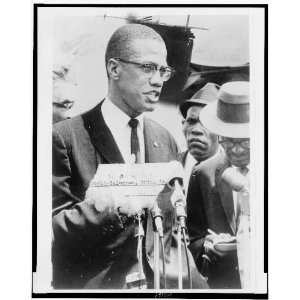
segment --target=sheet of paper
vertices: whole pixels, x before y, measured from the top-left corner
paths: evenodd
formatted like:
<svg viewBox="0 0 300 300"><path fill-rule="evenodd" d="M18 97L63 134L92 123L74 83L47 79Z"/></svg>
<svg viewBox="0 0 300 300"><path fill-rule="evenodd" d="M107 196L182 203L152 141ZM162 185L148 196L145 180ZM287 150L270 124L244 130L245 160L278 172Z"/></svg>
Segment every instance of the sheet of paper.
<svg viewBox="0 0 300 300"><path fill-rule="evenodd" d="M158 196L166 187L171 179L177 176L181 177L183 172L182 165L178 162L172 162L168 163L155 163L133 164L100 164L93 179L91 182L89 189L96 189L105 192L113 191L113 193L119 193L131 200L143 199L146 201L154 201Z"/></svg>

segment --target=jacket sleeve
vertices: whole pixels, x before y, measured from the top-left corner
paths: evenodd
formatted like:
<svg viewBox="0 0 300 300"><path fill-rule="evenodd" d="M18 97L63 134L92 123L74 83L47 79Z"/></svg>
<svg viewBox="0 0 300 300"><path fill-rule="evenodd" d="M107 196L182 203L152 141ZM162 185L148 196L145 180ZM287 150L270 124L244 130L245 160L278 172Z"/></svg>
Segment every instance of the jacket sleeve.
<svg viewBox="0 0 300 300"><path fill-rule="evenodd" d="M188 231L190 239L190 243L189 247L198 268L201 272L202 266L202 254L204 254L204 240L207 233L207 222L205 212L203 205L203 196L201 192L199 174L193 174L191 177L188 190L187 201L187 223Z"/></svg>
<svg viewBox="0 0 300 300"><path fill-rule="evenodd" d="M53 236L56 246L63 248L73 249L75 251L79 247L81 251L93 247L96 243L105 245L105 240L110 239L124 228L125 221L116 213L103 212L99 213L93 204L82 200L73 194L70 188L72 180L71 159L71 147L67 145L67 139L53 129L53 215L52 219L53 231Z"/></svg>

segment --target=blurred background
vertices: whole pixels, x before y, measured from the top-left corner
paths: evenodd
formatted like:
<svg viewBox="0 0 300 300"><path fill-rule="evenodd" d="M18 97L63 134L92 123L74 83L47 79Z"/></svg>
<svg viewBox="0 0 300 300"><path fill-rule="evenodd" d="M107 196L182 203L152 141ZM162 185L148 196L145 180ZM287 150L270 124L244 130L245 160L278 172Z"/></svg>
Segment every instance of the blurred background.
<svg viewBox="0 0 300 300"><path fill-rule="evenodd" d="M155 112L147 113L151 118L159 122L171 132L182 150L186 149L185 141L181 129L181 116L178 109L179 104L188 99L208 82L213 82L220 85L225 82L235 80L249 80L249 20L247 15L190 15L148 15L146 7L142 9L144 14L139 15L135 12L126 11L124 14L108 12L103 14L103 7L102 12L98 14L97 9L85 16L80 15L60 16L55 17L53 32L54 51L53 72L53 90L55 106L52 110L63 108L68 111L67 116L73 116L81 113L93 107L107 95L107 80L104 59L105 48L110 37L117 28L127 23L140 23L148 25L160 33L166 42L168 53L168 63L176 69L176 75L164 85L159 105ZM60 105L59 100L64 93L68 96L72 103Z"/></svg>

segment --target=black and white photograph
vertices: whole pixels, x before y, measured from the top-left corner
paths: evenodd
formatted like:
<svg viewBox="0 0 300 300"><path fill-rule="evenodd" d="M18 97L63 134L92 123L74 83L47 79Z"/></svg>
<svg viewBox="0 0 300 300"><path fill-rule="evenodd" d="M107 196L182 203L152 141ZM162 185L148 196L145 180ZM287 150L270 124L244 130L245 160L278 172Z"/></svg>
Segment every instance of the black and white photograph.
<svg viewBox="0 0 300 300"><path fill-rule="evenodd" d="M267 204L265 159L267 90L266 67L267 29L266 22L268 5L207 5L67 4L34 4L34 63L36 122L36 196L34 202L33 282L32 293L37 296L75 294L80 297L96 294L100 297L164 297L168 298L227 297L231 295L256 299L267 298L268 269L266 208Z"/></svg>

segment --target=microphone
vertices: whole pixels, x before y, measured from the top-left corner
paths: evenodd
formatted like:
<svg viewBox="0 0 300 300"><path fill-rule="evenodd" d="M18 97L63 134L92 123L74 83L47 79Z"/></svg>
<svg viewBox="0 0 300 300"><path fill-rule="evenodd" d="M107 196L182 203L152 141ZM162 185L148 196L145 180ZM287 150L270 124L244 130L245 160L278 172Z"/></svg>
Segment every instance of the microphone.
<svg viewBox="0 0 300 300"><path fill-rule="evenodd" d="M174 177L169 183L169 184L174 190L174 191L171 197L171 202L175 210L178 222L182 228L186 228L186 217L187 217L185 209L186 201L185 196L183 192L182 185L183 187L183 182L182 178Z"/></svg>
<svg viewBox="0 0 300 300"><path fill-rule="evenodd" d="M223 173L221 177L223 181L225 181L234 191L241 192L245 192L249 190L247 179L235 169L231 167L228 167Z"/></svg>
<svg viewBox="0 0 300 300"><path fill-rule="evenodd" d="M161 211L161 210L158 206L157 201L156 203L155 201L154 206L151 211L151 213L154 223L154 230L158 232L159 236L159 237L163 237L163 226L162 222L163 218Z"/></svg>
<svg viewBox="0 0 300 300"><path fill-rule="evenodd" d="M169 172L170 176L168 182L168 186L172 189L174 190L170 200L171 200L172 205L175 209L177 219L179 223L182 228L186 228L186 214L185 209L186 201L185 196L183 190L183 186L184 170L182 164L178 161L173 161L169 163Z"/></svg>

